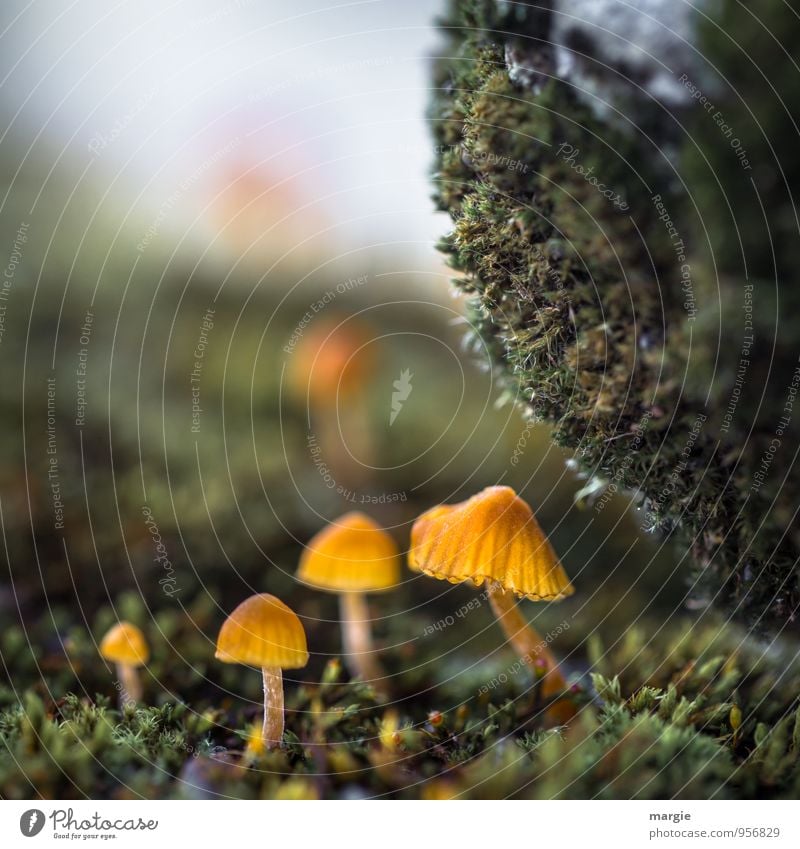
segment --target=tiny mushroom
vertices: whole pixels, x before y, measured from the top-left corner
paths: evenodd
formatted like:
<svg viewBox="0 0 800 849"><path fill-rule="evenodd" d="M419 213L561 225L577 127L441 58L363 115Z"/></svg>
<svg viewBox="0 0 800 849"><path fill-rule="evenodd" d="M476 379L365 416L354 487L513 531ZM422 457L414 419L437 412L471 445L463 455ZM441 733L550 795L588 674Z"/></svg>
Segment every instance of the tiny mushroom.
<svg viewBox="0 0 800 849"><path fill-rule="evenodd" d="M288 374L289 388L296 397L302 398L321 411L336 407L338 395L342 401L352 402L363 390L364 384L375 370L374 359L365 348L374 335L369 326L355 318L335 318L317 322L298 339L295 353Z"/></svg>
<svg viewBox="0 0 800 849"><path fill-rule="evenodd" d="M353 675L365 681L377 682L383 676L373 647L365 593L387 590L395 586L400 578L398 547L390 535L363 513L351 512L334 521L311 539L300 560L297 578L318 589L339 594L343 643L347 663Z"/></svg>
<svg viewBox="0 0 800 849"><path fill-rule="evenodd" d="M493 486L486 489L461 504L436 506L419 517L412 527L409 565L412 570L453 583L471 582L478 586L485 584L489 602L510 643L524 662L543 674L542 693L544 697L554 697L566 690L565 682L546 640L542 639L519 611L515 597L541 601L561 600L575 591L528 505L508 486ZM567 719L572 711L566 703L556 712Z"/></svg>
<svg viewBox="0 0 800 849"><path fill-rule="evenodd" d="M282 670L301 668L308 663L308 655L305 631L297 615L280 600L270 594L257 594L245 600L232 612L223 624L217 640L215 657L222 662L254 666L262 669L264 696L264 718L262 734L264 748L271 749L281 745L284 727L284 706Z"/></svg>
<svg viewBox="0 0 800 849"><path fill-rule="evenodd" d="M108 630L100 644L100 653L103 658L115 664L120 686L119 697L120 708L129 703L142 701L142 688L137 668L147 663L149 656L149 649L143 633L138 627L127 621L121 621Z"/></svg>

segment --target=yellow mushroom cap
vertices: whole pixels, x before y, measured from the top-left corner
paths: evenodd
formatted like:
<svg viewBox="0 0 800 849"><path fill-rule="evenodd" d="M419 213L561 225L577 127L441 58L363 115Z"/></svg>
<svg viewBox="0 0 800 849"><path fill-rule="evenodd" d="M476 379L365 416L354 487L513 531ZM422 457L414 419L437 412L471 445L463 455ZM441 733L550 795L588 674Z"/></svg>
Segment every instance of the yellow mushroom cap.
<svg viewBox="0 0 800 849"><path fill-rule="evenodd" d="M149 649L143 633L138 627L127 621L121 621L112 627L103 638L100 644L100 653L104 659L117 663L121 663L133 666L140 666L146 664L149 658Z"/></svg>
<svg viewBox="0 0 800 849"><path fill-rule="evenodd" d="M367 592L385 590L396 585L400 580L399 551L392 537L367 516L359 512L351 512L330 524L311 539L301 557L298 572L299 579L317 588L335 592Z"/></svg>
<svg viewBox="0 0 800 849"><path fill-rule="evenodd" d="M533 600L560 600L572 594L574 589L529 506L508 486L489 487L461 504L436 506L419 517L412 528L409 565L412 570L455 583L471 581L476 585L496 582L505 590Z"/></svg>
<svg viewBox="0 0 800 849"><path fill-rule="evenodd" d="M302 668L308 663L308 655L305 631L297 615L280 600L270 594L258 594L246 599L232 612L223 624L217 640L215 658L227 663L238 663L258 667L278 667L284 669Z"/></svg>

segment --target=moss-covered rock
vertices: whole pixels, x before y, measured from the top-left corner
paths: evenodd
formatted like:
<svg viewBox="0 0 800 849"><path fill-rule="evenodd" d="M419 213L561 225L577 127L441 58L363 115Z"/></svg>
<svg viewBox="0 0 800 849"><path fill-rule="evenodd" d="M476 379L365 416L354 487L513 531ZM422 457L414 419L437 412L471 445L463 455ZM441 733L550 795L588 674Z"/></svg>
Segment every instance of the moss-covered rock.
<svg viewBox="0 0 800 849"><path fill-rule="evenodd" d="M800 328L792 318L800 300L798 222L792 197L800 182L794 109L800 101L800 77L791 50L800 33L800 19L779 0L766 0L757 12L727 0L674 22L645 17L636 4L618 7L602 29L586 4L520 4L491 0L455 2L441 28L446 42L435 70L436 95L430 111L437 144L436 199L455 224L441 244L474 308L475 318L514 394L530 415L551 423L556 441L574 450L596 496L606 485L640 495L646 526L676 533L692 555L691 589L694 606L717 606L761 630L797 629L799 526L795 518L800 489L795 461L800 441ZM662 44L658 51L632 50L630 39Z"/></svg>

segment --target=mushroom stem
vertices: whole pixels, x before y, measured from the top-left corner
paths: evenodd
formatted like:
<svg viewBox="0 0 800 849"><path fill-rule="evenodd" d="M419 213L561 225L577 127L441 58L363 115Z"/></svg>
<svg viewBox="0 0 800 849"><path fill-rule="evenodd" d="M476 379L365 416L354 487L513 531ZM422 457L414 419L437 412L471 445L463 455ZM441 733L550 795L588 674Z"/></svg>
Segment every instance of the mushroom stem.
<svg viewBox="0 0 800 849"><path fill-rule="evenodd" d="M119 693L119 702L120 708L124 708L129 702L136 703L142 701L142 688L139 676L135 667L129 664L118 662L116 666L117 675L122 688Z"/></svg>
<svg viewBox="0 0 800 849"><path fill-rule="evenodd" d="M563 693L566 688L566 682L559 669L558 664L547 643L525 619L521 614L513 593L503 591L499 584L493 583L488 590L491 607L510 643L522 660L529 666L535 660L541 658L547 665L547 670L541 682L542 694L545 698Z"/></svg>
<svg viewBox="0 0 800 849"><path fill-rule="evenodd" d="M360 592L345 592L340 595L340 604L345 660L353 676L375 683L384 676L375 656L370 627L369 614L365 596Z"/></svg>
<svg viewBox="0 0 800 849"><path fill-rule="evenodd" d="M281 667L262 667L264 699L264 720L262 734L266 749L272 749L281 746L284 729L284 699L282 675Z"/></svg>
<svg viewBox="0 0 800 849"><path fill-rule="evenodd" d="M357 488L365 482L365 471L374 460L373 453L370 448L371 436L366 425L369 421L361 403L353 397L337 411L334 408L333 415L326 411L319 416L316 428L322 453L329 462L334 477L348 488ZM359 447L359 459L355 458L343 440L343 432L348 434L348 443Z"/></svg>

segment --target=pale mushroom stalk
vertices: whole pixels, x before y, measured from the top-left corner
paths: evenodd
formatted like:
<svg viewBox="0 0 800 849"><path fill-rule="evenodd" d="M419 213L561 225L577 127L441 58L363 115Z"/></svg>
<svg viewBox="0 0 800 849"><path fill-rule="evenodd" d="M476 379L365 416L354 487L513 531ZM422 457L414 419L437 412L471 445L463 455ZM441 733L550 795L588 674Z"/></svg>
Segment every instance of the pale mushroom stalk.
<svg viewBox="0 0 800 849"><path fill-rule="evenodd" d="M262 667L264 702L264 720L262 733L264 744L267 749L277 748L281 745L284 729L284 698L282 672L281 667Z"/></svg>
<svg viewBox="0 0 800 849"><path fill-rule="evenodd" d="M119 690L118 701L121 710L128 704L141 702L143 695L142 685L137 668L147 663L149 656L149 649L144 635L138 627L127 621L120 621L110 628L101 641L99 648L101 656L108 661L114 663L117 679L115 686Z"/></svg>
<svg viewBox="0 0 800 849"><path fill-rule="evenodd" d="M141 702L143 693L140 679L136 668L132 665L126 663L118 662L116 665L117 676L122 688L119 693L119 702L120 708L124 708L126 704L131 702L136 703Z"/></svg>
<svg viewBox="0 0 800 849"><path fill-rule="evenodd" d="M342 627L343 645L347 663L352 675L366 681L376 682L384 675L375 655L372 639L368 607L364 593L358 592L342 592L340 596L340 607Z"/></svg>
<svg viewBox="0 0 800 849"><path fill-rule="evenodd" d="M566 682L559 669L557 661L546 642L523 616L512 592L504 592L499 583L493 582L488 589L490 606L514 650L526 664L532 664L535 659L543 659L547 666L547 672L542 682L542 694L547 697L562 693L566 688Z"/></svg>
<svg viewBox="0 0 800 849"><path fill-rule="evenodd" d="M317 419L316 429L323 455L329 460L333 476L347 487L353 489L363 486L369 467L375 460L371 433L368 427L369 418L363 403L356 397L351 399L334 415L326 412ZM349 434L347 442L359 446L358 458L354 457L343 440L342 433Z"/></svg>
<svg viewBox="0 0 800 849"><path fill-rule="evenodd" d="M372 640L371 623L365 594L389 590L399 582L398 548L392 537L367 515L354 510L326 526L310 540L300 559L298 578L308 585L339 596L343 656L351 675L371 684L380 691L388 684L380 665Z"/></svg>

